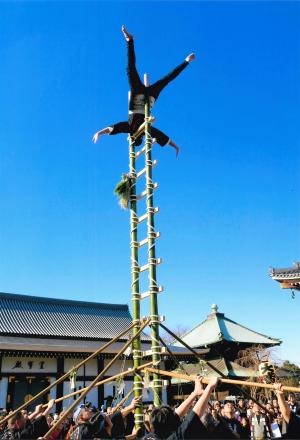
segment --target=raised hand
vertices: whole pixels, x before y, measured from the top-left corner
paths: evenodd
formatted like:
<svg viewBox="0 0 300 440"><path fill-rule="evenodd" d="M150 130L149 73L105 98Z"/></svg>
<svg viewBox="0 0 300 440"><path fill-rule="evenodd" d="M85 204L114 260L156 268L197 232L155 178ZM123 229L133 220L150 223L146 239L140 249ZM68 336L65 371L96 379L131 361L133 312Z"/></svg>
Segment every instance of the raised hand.
<svg viewBox="0 0 300 440"><path fill-rule="evenodd" d="M212 377L209 381L208 386L211 391L214 390L217 386L219 382L219 378L217 377Z"/></svg>
<svg viewBox="0 0 300 440"><path fill-rule="evenodd" d="M201 396L202 395L204 390L202 380L203 382L203 377L199 376L197 376L195 380L195 386L194 391L197 396Z"/></svg>
<svg viewBox="0 0 300 440"><path fill-rule="evenodd" d="M95 133L92 139L95 144L98 140L100 136L99 132Z"/></svg>
<svg viewBox="0 0 300 440"><path fill-rule="evenodd" d="M274 389L277 394L283 395L284 393L284 391L282 389L282 384L280 383L275 383L274 385Z"/></svg>

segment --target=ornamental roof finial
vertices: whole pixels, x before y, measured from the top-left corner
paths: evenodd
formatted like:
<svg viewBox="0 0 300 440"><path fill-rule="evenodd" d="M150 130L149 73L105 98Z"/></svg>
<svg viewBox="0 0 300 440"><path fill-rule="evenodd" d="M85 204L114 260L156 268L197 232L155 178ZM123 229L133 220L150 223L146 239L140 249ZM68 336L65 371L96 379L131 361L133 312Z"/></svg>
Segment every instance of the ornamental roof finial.
<svg viewBox="0 0 300 440"><path fill-rule="evenodd" d="M218 306L216 304L212 304L211 307L212 313L217 313L218 311Z"/></svg>

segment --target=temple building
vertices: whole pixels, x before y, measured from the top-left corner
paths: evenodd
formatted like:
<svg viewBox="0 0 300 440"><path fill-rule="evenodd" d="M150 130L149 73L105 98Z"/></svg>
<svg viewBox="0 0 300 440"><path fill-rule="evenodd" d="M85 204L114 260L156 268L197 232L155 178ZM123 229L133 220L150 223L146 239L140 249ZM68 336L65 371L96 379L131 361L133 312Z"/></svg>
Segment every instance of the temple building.
<svg viewBox="0 0 300 440"><path fill-rule="evenodd" d="M16 408L70 370L84 358L86 358L105 343L115 337L131 325L132 321L128 305L86 302L2 293L0 293L0 408ZM128 339L127 335L111 345L95 358L91 360L79 369L77 373L76 386L77 390L89 385L95 377L119 351ZM130 390L133 384L133 376L126 376L122 384L113 382L94 388L87 396L87 401L91 401L97 407L104 403L105 399L109 396L116 397L118 392L122 391L122 396ZM127 370L133 366L131 353L126 353L121 359L115 362L107 372L103 379ZM53 387L49 395L45 395L43 399L34 403L44 403L50 398L58 398L71 392L69 379ZM146 333L142 333L142 352L151 349L150 337ZM183 360L191 357L187 350L174 347L179 358ZM151 401L153 397L151 389L144 389L144 401ZM71 404L70 399L56 405L58 410ZM166 398L166 390L164 389L162 398Z"/></svg>
<svg viewBox="0 0 300 440"><path fill-rule="evenodd" d="M287 268L270 268L270 275L272 279L278 282L279 282L281 288L286 289L296 290L300 291L300 262L295 262L293 267Z"/></svg>
<svg viewBox="0 0 300 440"><path fill-rule="evenodd" d="M239 351L243 350L252 346L262 346L266 348L282 344L281 340L270 337L250 329L226 317L224 313L219 312L217 305L211 305L211 312L205 320L181 337L184 342L193 348L201 349L210 348L209 352L203 357L203 362L197 363L182 363L176 371L182 373L183 371L190 375L197 374L202 374L206 376L220 376L208 365L204 361L207 360L224 375L232 379L244 379L259 376L258 372L251 369L243 367L236 362ZM181 387L183 391L182 396L184 397L187 392L190 392L190 385L186 385L179 380L172 379L173 389L171 394L174 400L180 400L180 394L175 390ZM229 386L223 396L219 393L219 399L229 394L227 391L232 391ZM173 345L179 347L183 345L178 342L174 342ZM227 387L222 387L223 390Z"/></svg>
<svg viewBox="0 0 300 440"><path fill-rule="evenodd" d="M211 312L204 321L185 334L181 339L193 348L211 348L207 356L210 359L216 359L224 357L228 361L236 361L238 352L254 345L259 345L267 348L281 344L281 340L273 338L257 332L246 327L226 317L224 313L219 312L217 305L211 305ZM180 342L174 342L174 346L180 346Z"/></svg>

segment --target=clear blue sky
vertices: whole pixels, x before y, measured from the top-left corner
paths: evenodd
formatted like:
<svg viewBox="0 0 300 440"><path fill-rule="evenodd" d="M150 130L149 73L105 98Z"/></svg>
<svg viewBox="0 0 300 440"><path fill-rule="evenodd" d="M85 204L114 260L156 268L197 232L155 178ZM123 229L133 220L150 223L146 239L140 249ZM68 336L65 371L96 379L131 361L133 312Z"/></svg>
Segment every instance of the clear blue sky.
<svg viewBox="0 0 300 440"><path fill-rule="evenodd" d="M183 60L193 50L198 57L161 96L154 110L158 126L167 132L182 148L179 160L175 160L174 151L155 146L154 153L159 162L154 175L160 186L155 201L162 209L155 222L162 235L156 250L165 263L158 269L158 280L166 289L160 297L160 311L167 316L167 325L194 326L205 318L213 302L229 317L260 332L284 339L278 357L300 363L298 327L300 296L293 300L268 275L269 266L286 267L299 259L299 218L300 10L300 2L174 2L170 1L154 2L20 2L0 2L0 23L1 89L0 104L1 186L0 246L1 250L0 290L6 292L105 302L130 303L129 240L128 213L120 210L112 190L128 167L126 135L103 137L96 146L91 141L93 132L115 121L126 119L128 86L125 71L125 44L119 28L124 22L135 35L139 71L150 73L150 81L157 79ZM143 313L147 314L147 303L143 304Z"/></svg>

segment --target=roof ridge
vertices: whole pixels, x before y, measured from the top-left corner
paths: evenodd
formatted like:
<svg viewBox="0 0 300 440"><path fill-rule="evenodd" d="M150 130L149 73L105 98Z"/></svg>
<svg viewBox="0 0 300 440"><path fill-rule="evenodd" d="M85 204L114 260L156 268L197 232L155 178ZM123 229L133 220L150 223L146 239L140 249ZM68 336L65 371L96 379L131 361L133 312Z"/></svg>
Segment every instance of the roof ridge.
<svg viewBox="0 0 300 440"><path fill-rule="evenodd" d="M93 307L97 308L108 309L129 310L128 304L121 304L103 303L95 302L78 300L55 298L44 297L31 295L26 295L11 293L0 292L0 299L9 299L26 302L34 302L55 304L70 305L84 307Z"/></svg>
<svg viewBox="0 0 300 440"><path fill-rule="evenodd" d="M218 317L218 313L214 313L213 316L216 322L217 326L219 330L218 337L219 335L219 340L222 340L224 336L219 323ZM221 314L223 318L224 317L225 319L225 314Z"/></svg>

